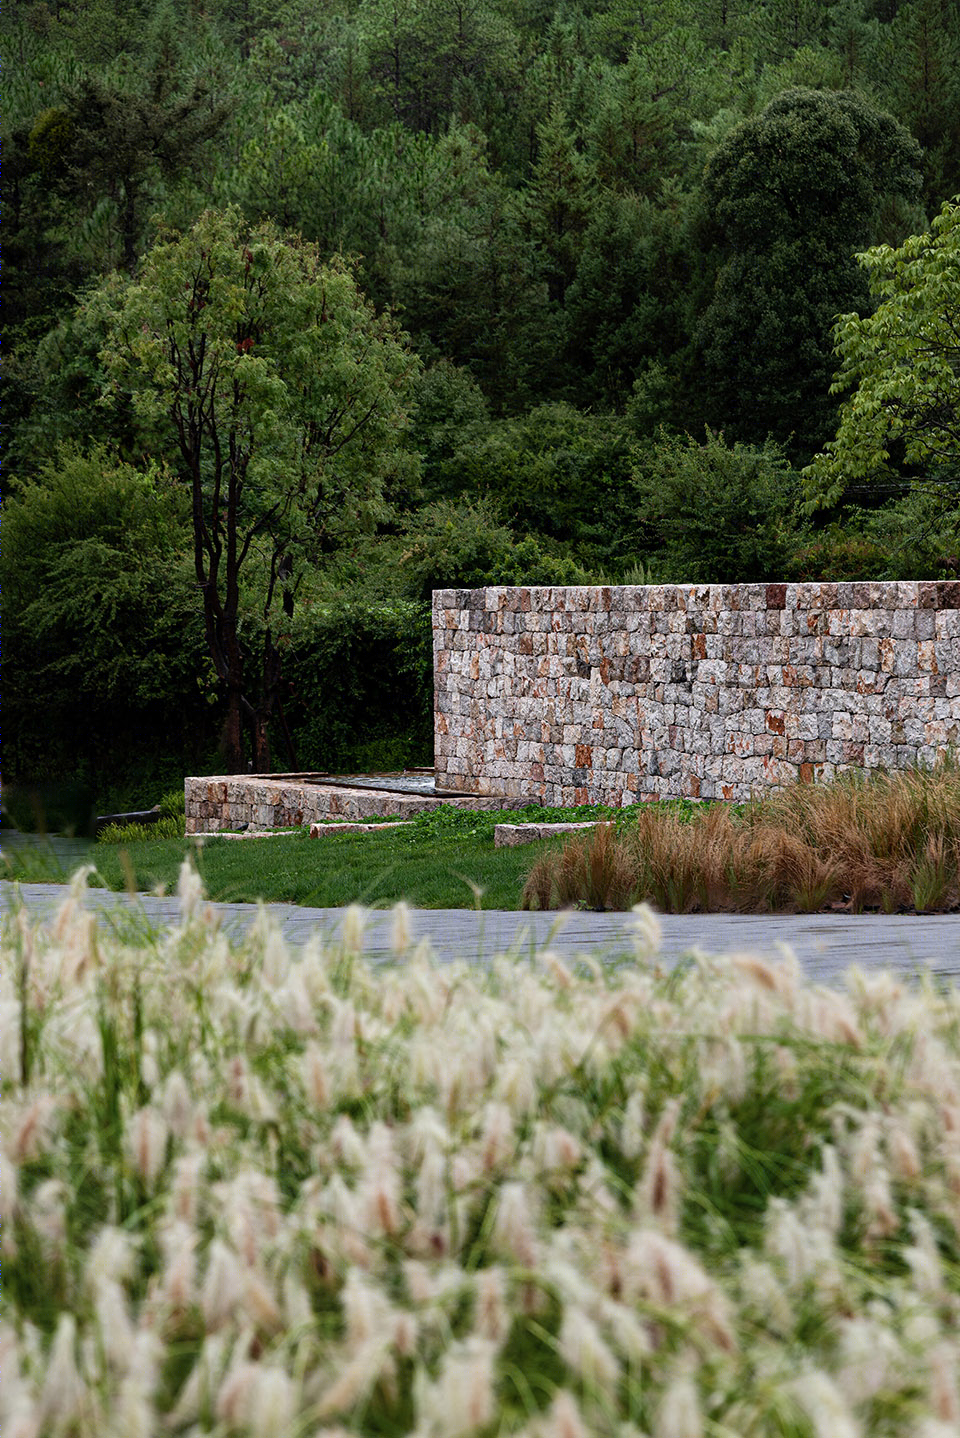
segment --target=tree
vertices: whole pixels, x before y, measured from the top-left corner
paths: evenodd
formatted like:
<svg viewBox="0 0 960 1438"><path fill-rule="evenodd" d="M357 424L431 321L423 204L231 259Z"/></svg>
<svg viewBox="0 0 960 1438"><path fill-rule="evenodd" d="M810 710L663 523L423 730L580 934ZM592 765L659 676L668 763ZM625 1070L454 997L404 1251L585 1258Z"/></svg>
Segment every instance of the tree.
<svg viewBox="0 0 960 1438"><path fill-rule="evenodd" d="M821 443L833 420L827 393L832 365L828 335L834 315L867 297L852 252L883 237L891 203L912 199L919 187L919 147L896 120L853 93L792 89L781 94L759 116L740 125L721 143L707 167L703 189L720 237L715 251L720 261L713 296L699 323L697 342L702 364L706 418L741 439L760 443L770 434L807 458Z"/></svg>
<svg viewBox="0 0 960 1438"><path fill-rule="evenodd" d="M188 751L201 752L209 741L211 706L202 625L196 611L189 541L189 504L180 486L156 464L141 469L120 461L104 446L61 445L41 466L37 478L6 494L3 507L3 550L0 568L4 598L6 770L22 778L96 772L110 753L115 781L118 773L142 763L152 747L180 760Z"/></svg>
<svg viewBox="0 0 960 1438"><path fill-rule="evenodd" d="M910 129L922 146L922 168L924 176L924 200L932 210L947 196L955 194L960 185L960 9L955 0L917 0L901 9L889 28L882 54L883 70L877 77L881 92L889 106Z"/></svg>
<svg viewBox="0 0 960 1438"><path fill-rule="evenodd" d="M774 579L783 574L797 538L792 516L796 495L796 478L777 447L769 442L762 447L726 443L723 436L707 431L701 444L688 435L676 437L661 433L655 443L637 452L637 524L659 581L686 583L744 583Z"/></svg>
<svg viewBox="0 0 960 1438"><path fill-rule="evenodd" d="M268 725L278 699L282 634L275 631L277 607L289 613L304 568L386 514L391 488L411 478L414 455L398 442L407 424L404 402L418 363L391 317L377 315L343 261L322 262L317 248L266 223L248 229L236 210L205 212L186 235L164 234L145 258L134 281L114 276L93 301L108 313L109 338L102 355L116 386L129 390L137 413L158 427L168 460L190 488L196 582L202 598L207 647L228 701L223 746L230 771L243 768L243 720L250 727L254 769L269 769Z"/></svg>
<svg viewBox="0 0 960 1438"><path fill-rule="evenodd" d="M810 509L837 504L848 482L891 474L891 447L898 445L905 462L955 486L960 480L960 202L945 203L927 232L909 237L899 249L879 246L857 256L867 275L874 308L868 315L842 314L833 331L840 366L831 392L845 395L836 436L804 472L804 483Z"/></svg>
<svg viewBox="0 0 960 1438"><path fill-rule="evenodd" d="M144 229L148 203L155 203L159 179L166 185L202 166L208 142L222 130L230 112L230 104L213 90L208 76L185 74L171 37L159 34L156 51L143 71L117 78L93 72L64 88L62 104L38 114L28 140L34 167L44 181L83 213L94 215L105 200L112 213L125 267L133 272Z"/></svg>

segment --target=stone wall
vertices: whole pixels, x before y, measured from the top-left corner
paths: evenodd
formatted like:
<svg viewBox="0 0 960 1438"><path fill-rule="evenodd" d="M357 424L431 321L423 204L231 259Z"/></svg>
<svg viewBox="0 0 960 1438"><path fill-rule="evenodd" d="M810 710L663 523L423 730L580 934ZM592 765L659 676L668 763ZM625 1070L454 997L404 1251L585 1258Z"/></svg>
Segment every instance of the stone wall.
<svg viewBox="0 0 960 1438"><path fill-rule="evenodd" d="M796 780L826 779L844 768L891 769L932 761L960 739L960 584L949 582L791 584L445 590L434 592L436 789L539 798L548 803L626 803L662 797L743 798L764 788Z"/></svg>
<svg viewBox="0 0 960 1438"><path fill-rule="evenodd" d="M451 802L457 807L499 809L512 806L495 800L446 799L371 787L353 788L337 782L336 777L299 774L186 777L185 782L185 831L187 835L224 833L246 825L255 830L297 827L334 818L353 820L391 816L406 818Z"/></svg>

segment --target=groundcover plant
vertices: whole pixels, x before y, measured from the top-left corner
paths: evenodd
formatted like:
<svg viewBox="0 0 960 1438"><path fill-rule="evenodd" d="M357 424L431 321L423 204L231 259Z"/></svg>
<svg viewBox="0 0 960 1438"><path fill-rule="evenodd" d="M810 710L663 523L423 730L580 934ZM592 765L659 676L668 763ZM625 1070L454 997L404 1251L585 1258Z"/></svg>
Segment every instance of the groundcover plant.
<svg viewBox="0 0 960 1438"><path fill-rule="evenodd" d="M265 912L243 942L228 942L189 867L182 870L180 922L162 932L105 926L82 909L82 873L54 923L36 928L22 910L4 919L0 976L3 1270L0 1412L4 1435L137 1435L506 1434L688 1438L779 1434L940 1438L959 1434L960 995L854 970L843 992L806 984L794 960L694 956L669 975L658 971L656 917L638 911L635 952L617 961L499 958L487 970L434 963L425 948L410 949L404 908L395 910L396 963L376 969L363 961L363 915L349 911L342 941L289 949Z"/></svg>

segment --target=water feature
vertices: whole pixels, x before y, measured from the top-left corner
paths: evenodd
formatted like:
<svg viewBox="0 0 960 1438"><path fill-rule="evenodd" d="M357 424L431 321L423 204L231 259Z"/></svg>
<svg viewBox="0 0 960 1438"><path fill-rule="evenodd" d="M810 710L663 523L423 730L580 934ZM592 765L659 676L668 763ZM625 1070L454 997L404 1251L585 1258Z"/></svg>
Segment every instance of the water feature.
<svg viewBox="0 0 960 1438"><path fill-rule="evenodd" d="M61 834L25 833L14 828L4 816L0 834L0 861L11 861L15 875L28 879L58 875L68 876L85 862L91 862L96 846L92 839ZM9 870L7 862L0 862L0 876Z"/></svg>

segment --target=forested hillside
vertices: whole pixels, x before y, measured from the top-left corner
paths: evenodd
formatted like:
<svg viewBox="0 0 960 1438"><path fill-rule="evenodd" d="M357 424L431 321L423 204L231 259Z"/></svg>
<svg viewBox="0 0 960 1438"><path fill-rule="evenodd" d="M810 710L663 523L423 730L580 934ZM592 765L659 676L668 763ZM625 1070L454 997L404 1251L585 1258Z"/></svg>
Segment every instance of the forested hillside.
<svg viewBox="0 0 960 1438"><path fill-rule="evenodd" d="M887 291L856 253L923 234L960 187L960 3L956 0L663 0L658 5L508 0L54 0L5 6L0 22L4 54L5 773L20 780L74 773L102 787L104 771L138 780L204 766L302 768L430 762L430 589L479 583L935 577L960 567L954 455L910 447L895 429L870 461L812 460L837 434L840 405L867 371L834 349L837 316L870 315Z"/></svg>

